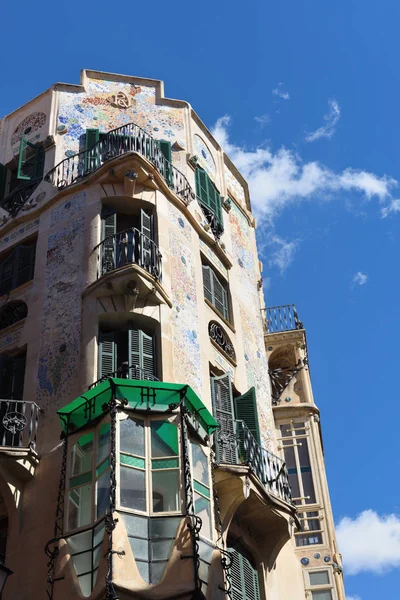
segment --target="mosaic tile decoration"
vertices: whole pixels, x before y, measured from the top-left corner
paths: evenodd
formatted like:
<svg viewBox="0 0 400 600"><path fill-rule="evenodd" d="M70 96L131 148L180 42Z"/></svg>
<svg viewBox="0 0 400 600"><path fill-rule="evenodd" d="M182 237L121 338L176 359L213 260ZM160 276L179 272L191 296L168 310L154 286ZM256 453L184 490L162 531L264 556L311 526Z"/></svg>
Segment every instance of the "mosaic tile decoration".
<svg viewBox="0 0 400 600"><path fill-rule="evenodd" d="M81 265L83 253L84 227L84 217L82 216L58 230L48 238L44 297L41 330L41 345L39 361L37 399L42 408L52 406L56 408L61 406L74 395L79 366L81 319L81 294L83 273Z"/></svg>
<svg viewBox="0 0 400 600"><path fill-rule="evenodd" d="M2 337L0 337L0 350L2 350L20 339L22 334L22 328L20 328L20 329Z"/></svg>
<svg viewBox="0 0 400 600"><path fill-rule="evenodd" d="M208 174L215 181L216 171L216 165L213 157L207 145L204 141L198 134L194 134L193 138L194 146L194 154L197 156L198 162L200 165Z"/></svg>
<svg viewBox="0 0 400 600"><path fill-rule="evenodd" d="M225 179L228 191L230 191L236 200L244 206L246 205L245 192L243 186L239 182L230 170L225 164L224 169Z"/></svg>
<svg viewBox="0 0 400 600"><path fill-rule="evenodd" d="M171 223L178 227L182 236L187 242L191 242L191 237L192 227L189 222L180 210L175 207L172 202L168 202L168 216Z"/></svg>
<svg viewBox="0 0 400 600"><path fill-rule="evenodd" d="M239 274L240 284L237 288L237 293L244 306L248 304L253 307L259 306L259 300L257 287L258 269L258 265L255 260L255 240L254 231L249 225L247 220L238 207L233 202L229 217L232 246L232 253L234 265L239 268L240 276ZM236 274L239 272L236 267Z"/></svg>
<svg viewBox="0 0 400 600"><path fill-rule="evenodd" d="M81 211L84 207L86 200L86 193L87 192L83 191L70 198L63 202L51 211L51 219L50 228L57 224L61 222L69 219L75 216L76 213Z"/></svg>
<svg viewBox="0 0 400 600"><path fill-rule="evenodd" d="M193 257L190 247L183 243L181 238L174 230L169 231L169 241L171 272L171 280L173 309L173 347L174 369L174 381L180 383L186 383L192 387L200 395L202 390L201 373L200 347L198 339L198 311L196 293L196 276Z"/></svg>
<svg viewBox="0 0 400 600"><path fill-rule="evenodd" d="M46 114L42 112L34 112L22 120L16 128L13 133L11 139L11 147L20 142L20 141L23 136L27 138L27 139L31 139L34 133L46 125L47 118ZM37 135L37 139L41 136Z"/></svg>
<svg viewBox="0 0 400 600"><path fill-rule="evenodd" d="M228 280L228 271L222 262L219 258L213 251L204 241L200 239L200 249L209 260L214 265L221 271Z"/></svg>
<svg viewBox="0 0 400 600"><path fill-rule="evenodd" d="M32 233L38 230L39 226L39 219L34 219L36 220L31 221L16 228L6 235L0 239L0 249L2 250L9 246L11 246L17 242L28 234Z"/></svg>
<svg viewBox="0 0 400 600"><path fill-rule="evenodd" d="M225 360L217 350L214 350L214 359L216 363L220 366L224 373L229 373L231 376L233 382L234 380L235 370L233 366Z"/></svg>
<svg viewBox="0 0 400 600"><path fill-rule="evenodd" d="M185 139L184 130L183 109L159 105L156 101L155 87L137 86L130 83L88 79L88 92L79 93L59 92L59 106L58 123L67 126L67 133L58 139L58 145L61 145L63 156L80 151L84 142L84 136L87 128L96 128L103 132L111 130L133 122L142 128L156 139L165 139L172 142ZM130 104L129 108L121 108L110 104L109 99L111 95L116 95L122 91L129 100ZM178 153L172 152L173 156Z"/></svg>

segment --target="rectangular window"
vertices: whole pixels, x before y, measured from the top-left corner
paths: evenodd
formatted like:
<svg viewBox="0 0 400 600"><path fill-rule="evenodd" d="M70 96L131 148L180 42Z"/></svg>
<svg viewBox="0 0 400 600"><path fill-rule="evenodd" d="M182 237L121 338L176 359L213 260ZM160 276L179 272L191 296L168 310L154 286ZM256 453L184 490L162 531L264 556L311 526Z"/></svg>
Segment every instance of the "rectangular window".
<svg viewBox="0 0 400 600"><path fill-rule="evenodd" d="M223 318L229 321L230 317L228 297L228 284L220 278L210 266L203 264L202 268L203 272L203 286L205 298L213 305Z"/></svg>
<svg viewBox="0 0 400 600"><path fill-rule="evenodd" d="M196 192L197 198L204 213L206 218L210 225L213 232L216 237L220 237L224 229L223 225L222 206L221 198L216 187L204 170L198 167L195 173Z"/></svg>
<svg viewBox="0 0 400 600"><path fill-rule="evenodd" d="M331 580L330 571L326 570L319 570L315 571L305 571L306 582L307 584L307 576L308 578L308 585L305 586L311 591L311 596L313 600L333 600L333 586Z"/></svg>
<svg viewBox="0 0 400 600"><path fill-rule="evenodd" d="M44 150L42 144L33 144L22 137L20 144L18 164L17 179L22 180L29 181L42 178L44 167Z"/></svg>
<svg viewBox="0 0 400 600"><path fill-rule="evenodd" d="M118 330L114 331L100 330L99 335L98 368L98 375L99 379L109 376L115 376L132 379L143 380L156 380L155 347L155 336L151 333L147 333L139 329L134 329L133 326L127 330Z"/></svg>
<svg viewBox="0 0 400 600"><path fill-rule="evenodd" d="M202 526L200 534L207 539L212 539L212 525L211 502L210 477L208 458L202 446L192 440L191 445L191 454L192 476L195 512L202 520Z"/></svg>
<svg viewBox="0 0 400 600"><path fill-rule="evenodd" d="M29 281L33 278L34 271L36 244L36 240L33 242L28 242L14 247L0 262L0 296L7 293Z"/></svg>
<svg viewBox="0 0 400 600"><path fill-rule="evenodd" d="M172 420L160 419L149 420L134 418L127 418L119 420L120 451L120 477L119 488L121 508L145 513L156 514L176 512L180 512L181 508L180 486L180 457L178 431L176 424Z"/></svg>
<svg viewBox="0 0 400 600"><path fill-rule="evenodd" d="M281 437L284 455L289 477L289 482L292 492L293 502L297 505L316 504L316 497L312 473L308 442L308 426L302 421L294 421L289 424L281 425L280 427Z"/></svg>
<svg viewBox="0 0 400 600"><path fill-rule="evenodd" d="M321 525L318 511L312 511L298 514L301 523L302 529L301 531L295 533L296 546L300 547L318 544L322 544L323 542Z"/></svg>

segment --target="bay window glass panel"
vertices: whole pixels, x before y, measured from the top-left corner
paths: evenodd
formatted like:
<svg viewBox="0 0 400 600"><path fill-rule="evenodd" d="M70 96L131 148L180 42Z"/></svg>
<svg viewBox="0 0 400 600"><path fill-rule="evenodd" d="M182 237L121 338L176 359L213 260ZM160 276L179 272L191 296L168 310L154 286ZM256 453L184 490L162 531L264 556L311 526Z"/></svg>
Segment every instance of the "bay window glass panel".
<svg viewBox="0 0 400 600"><path fill-rule="evenodd" d="M90 484L75 488L69 491L68 506L68 529L70 530L85 526L90 524L92 519L92 484Z"/></svg>
<svg viewBox="0 0 400 600"><path fill-rule="evenodd" d="M176 456L179 454L177 426L169 421L161 421L157 420L150 423L151 429L151 447L152 457L157 458L157 457Z"/></svg>
<svg viewBox="0 0 400 600"><path fill-rule="evenodd" d="M78 576L92 571L92 553L90 549L90 551L83 553L78 554L72 557L75 569Z"/></svg>
<svg viewBox="0 0 400 600"><path fill-rule="evenodd" d="M332 594L331 590L322 590L318 591L312 591L312 600L333 600Z"/></svg>
<svg viewBox="0 0 400 600"><path fill-rule="evenodd" d="M99 478L97 481L97 488L96 517L98 518L106 512L110 505L110 471L107 469Z"/></svg>
<svg viewBox="0 0 400 600"><path fill-rule="evenodd" d="M146 511L146 495L145 472L144 471L120 465L120 503L121 507L130 508L142 511Z"/></svg>
<svg viewBox="0 0 400 600"><path fill-rule="evenodd" d="M123 452L143 457L145 456L145 436L144 421L139 419L131 419L120 420L120 451Z"/></svg>
<svg viewBox="0 0 400 600"><path fill-rule="evenodd" d="M301 496L297 472L292 473L288 471L288 477L290 488L291 488L292 498L293 498L298 500L293 500L294 504L298 505L302 503L301 502L298 498Z"/></svg>
<svg viewBox="0 0 400 600"><path fill-rule="evenodd" d="M94 433L92 432L80 436L77 442L72 446L71 455L71 475L75 476L92 470L93 445L94 439Z"/></svg>
<svg viewBox="0 0 400 600"><path fill-rule="evenodd" d="M195 492L194 495L194 501L195 513L202 521L202 525L200 533L203 536L209 539L213 538L212 537L212 530L211 509L211 505L210 500L199 494Z"/></svg>
<svg viewBox="0 0 400 600"><path fill-rule="evenodd" d="M86 531L76 534L66 539L67 540L71 554L82 552L91 548L92 540L92 535L91 531Z"/></svg>
<svg viewBox="0 0 400 600"><path fill-rule="evenodd" d="M330 583L328 571L317 571L315 572L310 572L309 575L310 581L310 585L313 586L328 584Z"/></svg>
<svg viewBox="0 0 400 600"><path fill-rule="evenodd" d="M98 437L98 441L97 464L100 464L105 458L109 456L110 452L110 423L105 423L100 426Z"/></svg>
<svg viewBox="0 0 400 600"><path fill-rule="evenodd" d="M312 504L316 502L316 498L315 493L312 476L311 470L307 471L301 469L304 495L307 503Z"/></svg>
<svg viewBox="0 0 400 600"><path fill-rule="evenodd" d="M84 597L88 597L91 595L92 587L92 576L90 572L89 574L78 577L79 583L82 593Z"/></svg>
<svg viewBox="0 0 400 600"><path fill-rule="evenodd" d="M203 451L200 445L193 443L191 444L192 450L193 478L209 487L210 486L209 479L209 475L208 462L207 457Z"/></svg>
<svg viewBox="0 0 400 600"><path fill-rule="evenodd" d="M179 510L179 470L157 470L152 472L152 506L153 512L175 511Z"/></svg>

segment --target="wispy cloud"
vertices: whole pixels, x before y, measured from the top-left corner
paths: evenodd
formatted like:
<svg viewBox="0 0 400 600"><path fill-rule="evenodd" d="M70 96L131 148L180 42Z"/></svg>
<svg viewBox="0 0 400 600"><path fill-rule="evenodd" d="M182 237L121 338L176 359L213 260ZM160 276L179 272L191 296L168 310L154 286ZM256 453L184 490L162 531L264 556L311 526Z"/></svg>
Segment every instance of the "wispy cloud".
<svg viewBox="0 0 400 600"><path fill-rule="evenodd" d="M267 124L270 123L270 117L268 114L264 114L259 116L254 117L255 121L261 125L261 127L263 127Z"/></svg>
<svg viewBox="0 0 400 600"><path fill-rule="evenodd" d="M354 596L348 596L347 594L346 599L349 600L361 600L361 599L358 595Z"/></svg>
<svg viewBox="0 0 400 600"><path fill-rule="evenodd" d="M328 100L329 109L328 113L323 116L325 124L319 128L317 130L306 135L305 140L308 142L313 142L322 138L330 139L334 135L336 126L340 118L341 113L339 103L334 99L330 99L332 100Z"/></svg>
<svg viewBox="0 0 400 600"><path fill-rule="evenodd" d="M272 90L272 94L280 98L285 100L289 100L291 98L290 97L289 93L283 90L283 82L279 82L277 87Z"/></svg>
<svg viewBox="0 0 400 600"><path fill-rule="evenodd" d="M292 262L299 245L299 239L288 241L275 234L269 238L268 244L271 248L269 255L269 265L278 268L282 274L289 266Z"/></svg>
<svg viewBox="0 0 400 600"><path fill-rule="evenodd" d="M369 572L381 574L400 567L400 517L395 514L384 515L380 516L374 510L365 510L353 519L346 517L342 518L336 528L340 551L343 555L344 568L347 575L355 575L361 572Z"/></svg>
<svg viewBox="0 0 400 600"><path fill-rule="evenodd" d="M361 286L367 283L368 279L368 275L359 271L354 275L352 280L353 284L359 285Z"/></svg>
<svg viewBox="0 0 400 600"><path fill-rule="evenodd" d="M363 170L348 168L340 172L335 172L317 161L303 162L300 156L292 151L283 147L275 152L268 147L259 147L252 149L237 145L230 140L229 133L230 116L224 116L218 120L212 130L213 134L249 183L253 208L259 220L270 223L286 208L308 200L318 201L326 198L342 197L344 192L357 192L363 200L377 199L381 206L381 213L383 217L400 210L400 200L396 201L391 192L399 185L395 179L386 175L380 176Z"/></svg>

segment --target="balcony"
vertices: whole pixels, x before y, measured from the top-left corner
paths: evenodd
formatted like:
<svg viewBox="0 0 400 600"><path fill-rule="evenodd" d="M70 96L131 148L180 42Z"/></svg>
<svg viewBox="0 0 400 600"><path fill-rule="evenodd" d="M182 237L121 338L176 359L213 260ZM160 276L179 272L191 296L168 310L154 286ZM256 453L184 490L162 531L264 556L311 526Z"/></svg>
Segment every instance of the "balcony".
<svg viewBox="0 0 400 600"><path fill-rule="evenodd" d="M42 411L36 403L20 400L0 399L0 448L15 449L22 449L35 451L36 447L38 425L39 423L39 415Z"/></svg>
<svg viewBox="0 0 400 600"><path fill-rule="evenodd" d="M8 212L11 218L16 217L19 212L24 206L35 190L41 182L41 178L26 182L16 188L6 196L0 201L0 208Z"/></svg>
<svg viewBox="0 0 400 600"><path fill-rule="evenodd" d="M101 136L100 140L89 149L80 152L63 160L46 175L44 179L60 190L68 187L83 180L98 169L108 161L128 153L137 153L144 157L153 164L164 179L171 190L175 193L187 204L195 197L194 193L186 177L166 159L159 147L159 142L134 123L130 123L110 131L106 134Z"/></svg>
<svg viewBox="0 0 400 600"><path fill-rule="evenodd" d="M295 305L291 304L292 305L285 305L273 307L267 307L264 311L264 321L265 335L296 330L304 329L303 323L299 319Z"/></svg>
<svg viewBox="0 0 400 600"><path fill-rule="evenodd" d="M112 378L126 379L142 381L154 381L159 382L160 380L151 372L141 368L136 365L129 366L127 362L126 364L122 364L120 368L113 372L110 372L104 375L98 380L92 384L88 388L89 390L95 387L99 384Z"/></svg>
<svg viewBox="0 0 400 600"><path fill-rule="evenodd" d="M96 246L95 251L97 254L97 279L109 272L124 266L132 264L136 264L144 269L159 281L161 280L162 271L161 254L155 242L135 228L130 228L122 232L108 236Z"/></svg>
<svg viewBox="0 0 400 600"><path fill-rule="evenodd" d="M253 473L270 494L292 505L291 493L286 465L284 461L259 445L253 435L244 422L240 420L235 420L236 436L226 435L219 429L216 434L216 456L218 464L241 465L247 465Z"/></svg>

